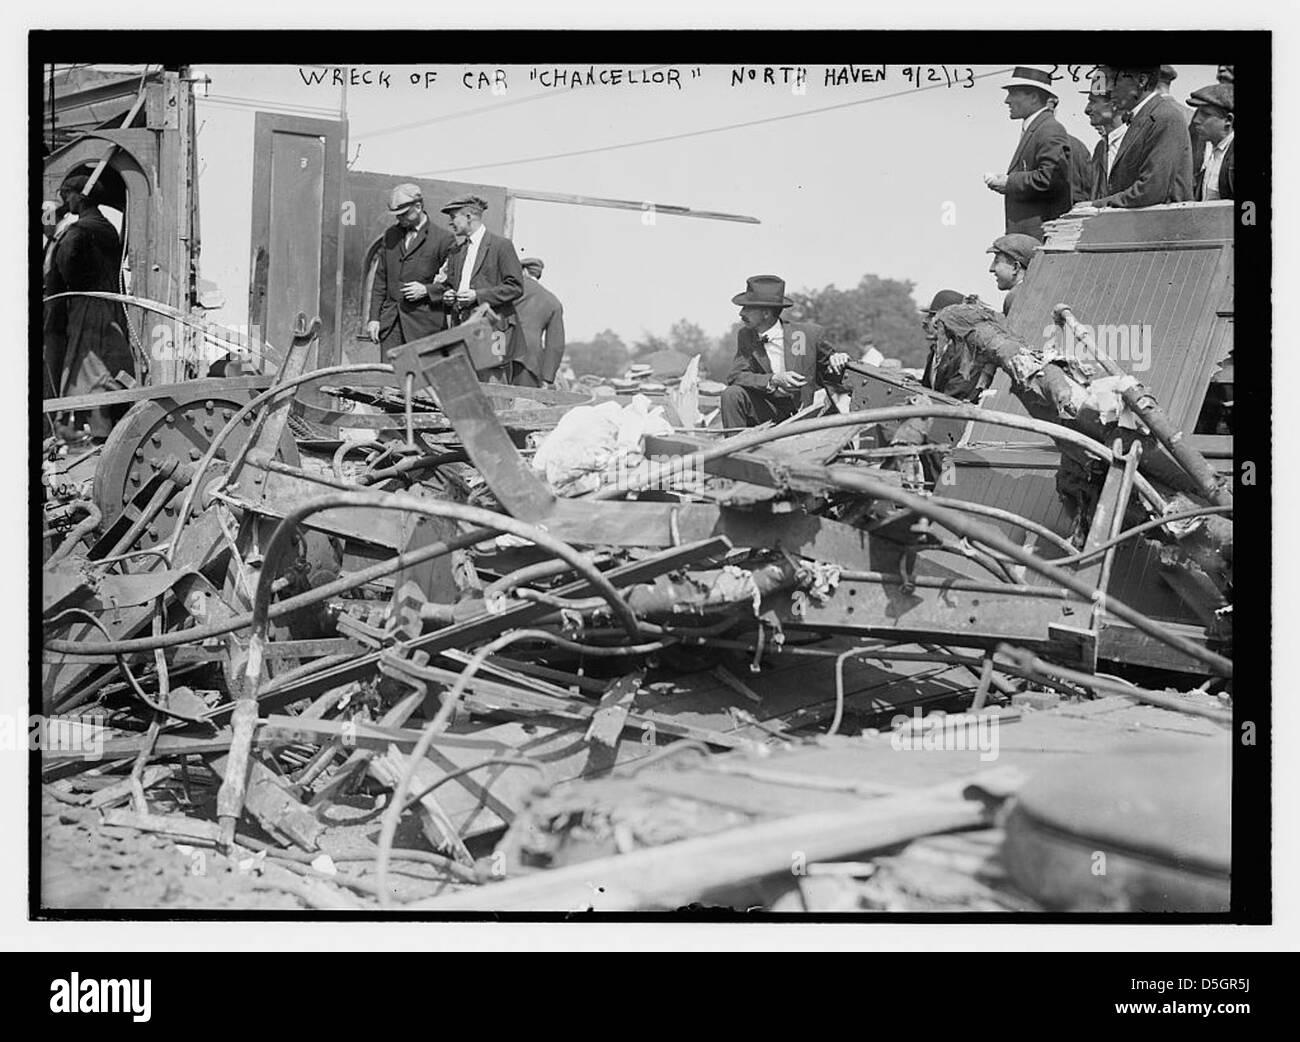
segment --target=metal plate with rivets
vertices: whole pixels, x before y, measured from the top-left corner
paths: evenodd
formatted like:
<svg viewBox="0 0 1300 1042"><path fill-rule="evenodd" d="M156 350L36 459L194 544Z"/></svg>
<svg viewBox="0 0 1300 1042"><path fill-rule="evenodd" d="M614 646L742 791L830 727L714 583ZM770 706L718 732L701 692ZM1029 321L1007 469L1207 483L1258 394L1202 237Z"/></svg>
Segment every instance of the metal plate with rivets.
<svg viewBox="0 0 1300 1042"><path fill-rule="evenodd" d="M174 459L182 466L192 466L204 455L216 435L242 406L262 392L258 388L219 389L203 387L188 395L179 390L175 396L138 402L115 426L103 446L93 488L93 499L103 515L102 529L111 526L124 509L168 459ZM178 504L168 505L142 537L138 545L144 549L168 538ZM257 418L254 413L229 435L216 454L218 462L234 455L246 442ZM299 463L296 445L287 431L281 442L279 457L295 466Z"/></svg>

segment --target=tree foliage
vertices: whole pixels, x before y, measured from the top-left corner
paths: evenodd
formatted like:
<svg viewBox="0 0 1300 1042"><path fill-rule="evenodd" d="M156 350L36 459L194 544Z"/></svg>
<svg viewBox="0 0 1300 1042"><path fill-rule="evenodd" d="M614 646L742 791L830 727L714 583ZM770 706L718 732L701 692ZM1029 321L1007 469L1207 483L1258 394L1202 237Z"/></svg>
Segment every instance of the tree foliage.
<svg viewBox="0 0 1300 1042"><path fill-rule="evenodd" d="M864 275L856 287L844 291L832 284L819 290L789 294L795 303L793 317L797 320L812 321L823 326L831 343L856 358L863 344L872 343L886 356L899 359L904 366L919 367L924 366L927 350L912 292L915 284L907 280L884 279L869 274Z"/></svg>
<svg viewBox="0 0 1300 1042"><path fill-rule="evenodd" d="M631 361L631 355L627 347L617 333L607 329L595 335L589 342L571 342L567 344L565 356L578 376L591 374L603 377L619 377L625 373Z"/></svg>

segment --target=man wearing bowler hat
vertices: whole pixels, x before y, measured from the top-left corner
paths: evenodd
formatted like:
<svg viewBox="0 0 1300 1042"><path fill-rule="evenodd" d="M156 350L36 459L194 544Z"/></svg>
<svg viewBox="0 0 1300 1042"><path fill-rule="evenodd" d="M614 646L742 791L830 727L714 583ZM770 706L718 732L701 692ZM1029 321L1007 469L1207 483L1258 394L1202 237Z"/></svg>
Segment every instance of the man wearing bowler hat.
<svg viewBox="0 0 1300 1042"><path fill-rule="evenodd" d="M934 322L934 316L941 309L952 304L962 303L965 298L959 291L945 289L937 292L928 308L922 310L922 327L929 351L921 382L926 388L933 388L933 369L935 358L937 339L937 332Z"/></svg>
<svg viewBox="0 0 1300 1042"><path fill-rule="evenodd" d="M422 191L418 185L406 183L395 186L390 195L389 210L397 222L384 233L370 301L368 333L371 340L392 347L441 331L447 324L440 288L434 286L437 275L456 243L450 233L434 225L424 210Z"/></svg>
<svg viewBox="0 0 1300 1042"><path fill-rule="evenodd" d="M1027 234L1042 241L1042 221L1055 219L1071 207L1069 135L1053 114L1049 101L1057 97L1049 72L1040 67L1015 67L1010 81L1003 85L1010 119L1022 121L1020 138L1005 175L985 174L985 184L1005 197L1006 232Z"/></svg>
<svg viewBox="0 0 1300 1042"><path fill-rule="evenodd" d="M440 209L447 216L458 244L450 256L441 282L443 301L451 311L454 323L459 324L476 313L485 314L490 308L494 334L494 351L500 356L500 365L491 370L492 379L508 383L513 361L523 361L525 353L515 308L524 290L523 273L515 246L509 239L490 232L483 224L483 215L489 204L479 196L468 194L453 199Z"/></svg>
<svg viewBox="0 0 1300 1042"><path fill-rule="evenodd" d="M1195 200L1200 201L1234 198L1234 88L1231 83L1221 84L1217 83L1195 91L1188 99L1187 104L1196 107L1191 125L1204 142L1204 149L1195 183Z"/></svg>
<svg viewBox="0 0 1300 1042"><path fill-rule="evenodd" d="M764 422L784 420L811 403L816 386L834 383L850 359L847 353L833 351L821 326L811 323L796 323L783 319L780 314L794 303L785 296L785 280L771 274L749 277L745 291L731 299L739 308L742 325L737 338L737 353L721 398L721 417L724 428L752 427Z"/></svg>

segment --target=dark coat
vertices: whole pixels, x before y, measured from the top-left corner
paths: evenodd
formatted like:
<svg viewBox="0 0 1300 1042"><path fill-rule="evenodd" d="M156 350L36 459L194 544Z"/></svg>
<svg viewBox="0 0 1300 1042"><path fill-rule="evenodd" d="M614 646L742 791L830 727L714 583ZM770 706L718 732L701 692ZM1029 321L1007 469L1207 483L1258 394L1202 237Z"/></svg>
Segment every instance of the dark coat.
<svg viewBox="0 0 1300 1042"><path fill-rule="evenodd" d="M1094 176L1092 156L1087 147L1082 141L1070 135L1068 139L1070 166L1071 204L1093 199Z"/></svg>
<svg viewBox="0 0 1300 1042"><path fill-rule="evenodd" d="M512 359L522 359L525 354L515 306L523 293L523 273L515 246L510 240L485 229L468 286L477 293L476 306L487 304L498 317L499 325L494 341L500 340L500 356L503 364ZM458 243L448 260L446 287L454 291L458 288L468 250L468 241ZM457 313L457 320L462 321L470 315L471 308Z"/></svg>
<svg viewBox="0 0 1300 1042"><path fill-rule="evenodd" d="M44 323L47 364L62 396L81 395L120 387L115 378L121 370L135 377L135 363L128 341L124 311L118 302L89 298L69 298L47 304ZM112 224L94 207L87 207L65 232L55 246L45 284L46 295L72 291L120 292L121 241Z"/></svg>
<svg viewBox="0 0 1300 1042"><path fill-rule="evenodd" d="M1188 126L1175 100L1158 94L1141 109L1130 123L1122 141L1106 185L1106 194L1097 200L1101 206L1127 208L1143 207L1191 200L1193 186L1191 154Z"/></svg>
<svg viewBox="0 0 1300 1042"><path fill-rule="evenodd" d="M1091 193L1089 198L1096 201L1106 194L1107 171L1106 167L1107 157L1107 139L1103 136L1093 150L1091 162Z"/></svg>
<svg viewBox="0 0 1300 1042"><path fill-rule="evenodd" d="M522 357L513 358L544 383L554 380L565 350L565 337L562 305L558 298L537 280L524 274L524 294L515 305L521 332Z"/></svg>
<svg viewBox="0 0 1300 1042"><path fill-rule="evenodd" d="M1071 202L1069 163L1069 134L1048 110L1036 119L1027 132L1022 133L1018 146L1008 167L1005 197L1006 234L1023 233L1042 240L1042 221L1054 219L1069 209Z"/></svg>
<svg viewBox="0 0 1300 1042"><path fill-rule="evenodd" d="M810 405L817 386L836 383L828 368L828 360L835 350L826 339L824 328L812 323L797 323L782 319L786 370L802 374L807 381L800 391L799 409ZM737 335L737 353L725 383L762 390L766 387L772 371L768 356L757 332L749 326L742 326Z"/></svg>
<svg viewBox="0 0 1300 1042"><path fill-rule="evenodd" d="M1235 138L1229 143L1220 167L1218 186L1219 198L1224 199L1234 199L1234 158ZM1195 191L1195 200L1204 202L1204 171L1203 166L1196 172Z"/></svg>
<svg viewBox="0 0 1300 1042"><path fill-rule="evenodd" d="M436 277L455 245L455 238L449 231L436 227L430 217L417 234L409 250L405 246L406 230L395 223L384 234L371 296L369 319L380 323L380 339L387 339L396 325L403 343L439 332L447 326L447 315L441 299L441 287L433 288ZM429 291L427 297L410 303L403 297L402 286L409 282L420 282Z"/></svg>

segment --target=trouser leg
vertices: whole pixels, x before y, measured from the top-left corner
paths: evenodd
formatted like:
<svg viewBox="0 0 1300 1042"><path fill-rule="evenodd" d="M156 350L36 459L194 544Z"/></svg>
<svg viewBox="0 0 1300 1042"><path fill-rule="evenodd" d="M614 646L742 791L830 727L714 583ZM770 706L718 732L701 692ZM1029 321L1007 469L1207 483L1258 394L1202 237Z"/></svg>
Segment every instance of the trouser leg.
<svg viewBox="0 0 1300 1042"><path fill-rule="evenodd" d="M760 389L734 385L724 388L720 402L722 425L727 428L751 427L766 422L778 422L791 416L795 410L793 399L775 398Z"/></svg>

